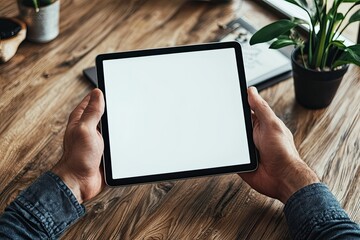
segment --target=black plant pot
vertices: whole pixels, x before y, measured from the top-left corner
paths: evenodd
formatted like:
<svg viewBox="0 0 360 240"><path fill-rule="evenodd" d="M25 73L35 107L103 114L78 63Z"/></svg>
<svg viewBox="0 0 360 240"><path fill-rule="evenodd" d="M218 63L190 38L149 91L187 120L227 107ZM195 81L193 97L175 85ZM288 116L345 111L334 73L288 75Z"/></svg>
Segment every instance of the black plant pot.
<svg viewBox="0 0 360 240"><path fill-rule="evenodd" d="M298 103L303 106L310 109L319 109L327 107L332 101L335 95L343 77L348 69L348 64L340 69L332 71L323 71L321 72L304 68L302 64L300 64L296 61L297 57L300 53L300 49L296 49L292 54L292 62L294 85L295 93L295 97Z"/></svg>

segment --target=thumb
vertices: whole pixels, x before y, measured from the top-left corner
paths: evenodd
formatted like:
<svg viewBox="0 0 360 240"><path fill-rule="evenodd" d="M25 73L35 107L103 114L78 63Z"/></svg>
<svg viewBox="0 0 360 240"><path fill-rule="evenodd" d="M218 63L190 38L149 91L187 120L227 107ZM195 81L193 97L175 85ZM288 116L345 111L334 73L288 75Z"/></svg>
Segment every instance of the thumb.
<svg viewBox="0 0 360 240"><path fill-rule="evenodd" d="M268 104L259 94L256 88L254 87L249 87L248 90L248 100L250 107L253 111L260 122L263 122L271 119L276 116Z"/></svg>
<svg viewBox="0 0 360 240"><path fill-rule="evenodd" d="M80 121L85 123L86 125L87 123L90 128L94 127L95 129L100 120L104 112L104 107L105 105L103 95L100 89L95 89L91 92L90 97L90 99L86 108L85 108Z"/></svg>

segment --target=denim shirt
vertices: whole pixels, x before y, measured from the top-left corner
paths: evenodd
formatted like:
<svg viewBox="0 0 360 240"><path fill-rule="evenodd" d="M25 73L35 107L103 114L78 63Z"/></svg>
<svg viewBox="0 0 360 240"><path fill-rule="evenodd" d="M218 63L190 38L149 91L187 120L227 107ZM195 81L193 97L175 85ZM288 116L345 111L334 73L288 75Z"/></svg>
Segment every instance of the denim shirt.
<svg viewBox="0 0 360 240"><path fill-rule="evenodd" d="M315 183L301 189L292 195L287 202L284 209L285 216L289 227L289 232L293 239L324 239L328 240L337 239L360 239L360 226L349 219L347 214L325 184L319 183Z"/></svg>
<svg viewBox="0 0 360 240"><path fill-rule="evenodd" d="M85 208L79 204L69 188L64 183L60 178L51 172L47 172L40 177L28 188L24 191L6 208L4 213L0 216L0 239L56 239L73 223L85 214ZM351 221L336 199L331 193L325 184L317 183L303 188L290 197L285 206L284 211L289 227L290 233L293 239L360 239L360 226Z"/></svg>
<svg viewBox="0 0 360 240"><path fill-rule="evenodd" d="M28 188L21 193L5 210L0 219L0 239L58 239L61 234L73 223L78 219L85 214L85 210L84 206L80 205L75 197L70 190L59 177L51 172L47 172L40 177Z"/></svg>

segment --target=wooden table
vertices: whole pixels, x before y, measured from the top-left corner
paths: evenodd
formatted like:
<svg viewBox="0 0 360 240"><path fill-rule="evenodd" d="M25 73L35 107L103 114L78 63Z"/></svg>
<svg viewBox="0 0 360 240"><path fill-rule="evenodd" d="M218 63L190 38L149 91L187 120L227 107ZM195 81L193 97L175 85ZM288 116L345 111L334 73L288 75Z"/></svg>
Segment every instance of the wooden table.
<svg viewBox="0 0 360 240"><path fill-rule="evenodd" d="M50 169L62 155L62 141L68 115L78 103L93 87L82 77L82 69L94 65L94 57L99 53L205 42L215 39L219 32L218 23L223 24L241 15L247 18L256 26L261 26L276 18L272 15L264 14L267 10L250 1L241 2L236 0L226 4L215 4L182 0L61 0L61 35L48 44L23 43L14 58L10 62L0 65L0 205L1 211L27 186L42 173ZM107 188L92 201L85 203L88 214L64 234L63 239L285 239L289 237L281 203L261 195L253 190L236 175L209 177L120 188ZM333 102L328 108L316 111L304 109L294 101L293 84L291 79L262 91L262 95L270 104L276 113L294 133L296 144L303 158L330 188L353 219L360 223L360 125L359 121L360 83L360 68L351 65ZM15 16L18 12L15 1L0 0L0 16ZM349 36L355 40L356 32L349 31Z"/></svg>

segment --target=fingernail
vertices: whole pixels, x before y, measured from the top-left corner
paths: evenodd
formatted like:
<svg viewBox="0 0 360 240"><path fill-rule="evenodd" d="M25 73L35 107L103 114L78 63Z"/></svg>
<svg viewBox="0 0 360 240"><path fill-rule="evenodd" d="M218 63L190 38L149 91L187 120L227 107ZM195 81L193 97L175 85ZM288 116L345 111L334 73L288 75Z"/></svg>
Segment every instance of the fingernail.
<svg viewBox="0 0 360 240"><path fill-rule="evenodd" d="M252 86L250 87L251 91L252 91L257 94L258 94L258 91L256 87Z"/></svg>
<svg viewBox="0 0 360 240"><path fill-rule="evenodd" d="M94 90L92 90L91 94L91 98L95 98L93 99L97 98L99 94L98 95L98 91Z"/></svg>

